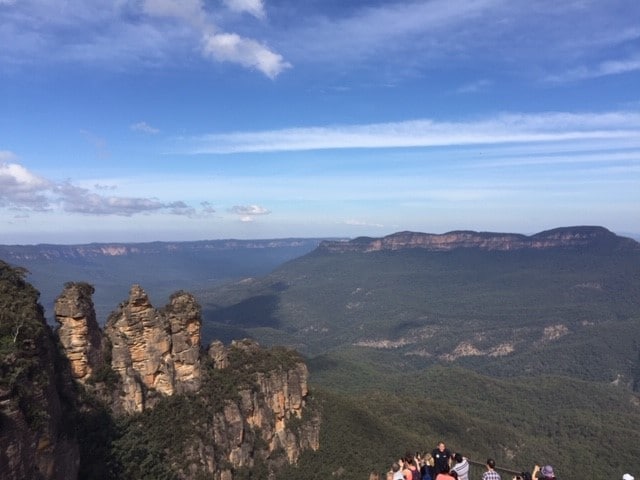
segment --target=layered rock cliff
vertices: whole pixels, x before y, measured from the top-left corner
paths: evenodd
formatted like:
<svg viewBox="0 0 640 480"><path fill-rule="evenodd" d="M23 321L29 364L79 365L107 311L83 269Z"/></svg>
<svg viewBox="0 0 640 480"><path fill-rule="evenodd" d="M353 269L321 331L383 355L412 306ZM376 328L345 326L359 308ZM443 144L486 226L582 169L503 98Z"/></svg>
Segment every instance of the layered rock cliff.
<svg viewBox="0 0 640 480"><path fill-rule="evenodd" d="M111 345L111 367L120 377L122 388L119 402L123 410L130 413L143 411L147 403L163 396L196 391L200 383L200 308L192 295L182 292L173 295L170 304L161 310L156 310L151 304L147 295L139 285L134 285L130 291L129 299L125 302L109 317L104 332Z"/></svg>
<svg viewBox="0 0 640 480"><path fill-rule="evenodd" d="M57 331L59 340L64 350L69 363L73 378L82 383L86 383L93 373L102 367L104 363L102 344L102 334L96 318L91 296L95 292L91 285L84 283L69 283L55 302L55 316L59 327Z"/></svg>
<svg viewBox="0 0 640 480"><path fill-rule="evenodd" d="M530 236L517 234L465 231L454 231L443 234L433 234L414 232L400 232L381 238L360 237L350 241L324 241L319 245L318 250L333 253L391 251L406 249L424 249L430 251L449 251L462 248L472 248L491 251L504 251L530 249L535 250L557 248L595 247L604 245L615 248L621 248L640 249L640 245L632 239L620 237L602 227L580 226L554 229L546 231Z"/></svg>
<svg viewBox="0 0 640 480"><path fill-rule="evenodd" d="M54 336L45 322L42 309L38 303L38 292L25 282L21 272L0 261L0 477L4 480L51 480L64 480L77 478L80 457L78 444L73 433L73 428L69 428L72 389L68 383L65 369L58 360Z"/></svg>
<svg viewBox="0 0 640 480"><path fill-rule="evenodd" d="M265 454L270 455L282 448L289 463L296 463L302 450L309 449L316 450L319 446L319 429L318 418L299 426L303 429L296 432L291 426L291 421L302 419L308 393L308 368L296 354L282 350L275 354L282 356L277 365L273 364L275 353L262 350L256 342L245 340L240 342L235 341L221 353L219 344L214 342L214 348L209 347L209 356L215 360L214 367L222 371L231 369L243 370L251 375L251 381L249 385L242 386L238 389L239 401L227 404L224 409L224 420L235 427L230 430L237 432L229 438L229 461L233 464L242 465L252 460L246 456L241 432L247 429L258 430L267 446ZM220 357L226 358L220 363Z"/></svg>
<svg viewBox="0 0 640 480"><path fill-rule="evenodd" d="M308 406L307 369L296 352L280 349L264 350L252 341L237 342L228 347L217 341L205 352L200 345L201 311L193 295L178 291L163 309L154 309L142 287L134 284L127 299L113 312L103 331L96 322L92 299L93 287L85 283L68 283L54 305L58 327L55 333L45 322L37 291L22 279L25 273L0 263L0 479L73 480L80 478L163 478L232 480L236 478L271 478L281 466L296 462L303 450L319 448L319 416Z"/></svg>
<svg viewBox="0 0 640 480"><path fill-rule="evenodd" d="M287 463L295 463L303 450L319 448L319 417L305 411L308 394L306 366L295 352L280 350L264 350L252 341L237 342L226 348L221 342L213 342L206 352L201 352L200 338L201 316L200 307L191 294L179 292L172 296L168 305L161 309L155 309L139 284L132 287L128 298L110 316L102 333L96 324L91 297L92 289L85 284L68 283L55 304L60 341L74 377L86 391L101 399L116 415L132 415L130 423L125 420L118 436L144 452L143 458L159 456L165 457L164 468L179 478L190 479L205 474L219 480L231 480L241 472L261 468L268 473ZM170 451L155 445L164 441L154 436L143 441L138 438L152 433L160 422L174 437ZM138 460L122 463L118 476L135 476L133 469ZM101 460L105 465L115 460L108 456ZM170 403L179 396L177 407Z"/></svg>

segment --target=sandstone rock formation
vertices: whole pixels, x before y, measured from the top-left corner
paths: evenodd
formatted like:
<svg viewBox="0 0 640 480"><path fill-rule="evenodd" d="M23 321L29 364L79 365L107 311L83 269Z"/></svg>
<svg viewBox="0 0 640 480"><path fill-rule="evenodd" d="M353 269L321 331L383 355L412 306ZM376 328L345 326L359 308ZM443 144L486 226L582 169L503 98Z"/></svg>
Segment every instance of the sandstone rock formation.
<svg viewBox="0 0 640 480"><path fill-rule="evenodd" d="M302 450L307 449L317 449L319 445L319 426L312 423L299 439L287 426L289 420L302 418L308 392L308 369L301 360L286 369L270 370L265 372L257 371L254 375L255 387L239 390L241 399L238 406L238 412L250 427L260 429L263 440L267 442L269 454L281 448L286 452L287 458L291 463L296 463ZM253 352L260 348L257 343L249 340L233 341L227 352L227 358L230 351L235 349ZM230 411L226 411L224 416L233 421L234 413L233 407ZM238 452L242 450L240 445L236 444L232 451Z"/></svg>
<svg viewBox="0 0 640 480"><path fill-rule="evenodd" d="M83 283L67 283L62 293L56 300L54 309L56 320L59 324L58 336L70 365L72 377L83 384L104 364L102 349L102 333L97 322L91 296L94 292L93 286Z"/></svg>
<svg viewBox="0 0 640 480"><path fill-rule="evenodd" d="M121 379L122 389L120 397L122 409L126 412L140 412L157 397L198 390L200 382L200 308L192 295L182 292L175 294L166 308L162 310L156 310L151 304L147 295L139 285L135 285L131 288L128 301L124 302L109 318L105 327L105 334L112 346L111 357L111 366Z"/></svg>
<svg viewBox="0 0 640 480"><path fill-rule="evenodd" d="M13 306L13 296L0 295L0 332L4 343L10 342L16 346L0 353L0 479L76 480L80 472L101 471L113 460L112 444L78 444L82 442L109 441L109 435L95 434L95 427L108 428L113 415L121 416L119 435L133 431L132 448L153 448L140 439L134 428L152 428L165 423L180 431L180 439L172 437L172 448L162 450L166 470L185 480L207 477L217 480L233 480L258 467L269 478L283 464L296 462L303 450L319 448L319 417L307 408L307 368L295 351L266 350L250 340L235 342L227 348L220 342L213 342L204 356L200 343L201 313L199 305L191 294L178 292L172 296L168 305L161 309L154 308L140 285L132 286L128 299L111 314L103 331L97 325L92 299L93 287L84 283L68 283L55 304L59 353L52 333L37 302L37 292L17 275L13 279L29 292L29 302L16 302L21 312L12 312L2 302L7 297ZM83 456L96 450L105 455L97 460ZM149 409L145 416L128 416ZM151 425L143 423L156 418ZM159 417L150 417L156 411Z"/></svg>

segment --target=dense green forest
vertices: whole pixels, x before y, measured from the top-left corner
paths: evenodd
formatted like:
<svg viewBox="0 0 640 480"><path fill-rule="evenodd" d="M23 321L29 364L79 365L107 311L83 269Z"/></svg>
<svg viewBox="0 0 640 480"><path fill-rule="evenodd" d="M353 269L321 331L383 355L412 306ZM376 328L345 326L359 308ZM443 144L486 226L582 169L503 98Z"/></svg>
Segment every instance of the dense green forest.
<svg viewBox="0 0 640 480"><path fill-rule="evenodd" d="M325 410L320 452L307 452L293 475L303 478L329 478L338 471L346 478L365 478L370 470L385 472L393 459L408 451L430 451L440 438L480 463L492 455L499 464L514 471L530 469L534 463L552 463L564 478L598 478L640 469L634 445L640 444L640 400L637 394L640 376L640 256L637 250L596 247L498 252L465 249L443 252L412 250L335 254L317 251L289 262L263 279L227 285L198 293L205 307L205 334L219 338L251 336L266 344L283 342L305 353L320 406ZM618 455L602 457L604 443Z"/></svg>

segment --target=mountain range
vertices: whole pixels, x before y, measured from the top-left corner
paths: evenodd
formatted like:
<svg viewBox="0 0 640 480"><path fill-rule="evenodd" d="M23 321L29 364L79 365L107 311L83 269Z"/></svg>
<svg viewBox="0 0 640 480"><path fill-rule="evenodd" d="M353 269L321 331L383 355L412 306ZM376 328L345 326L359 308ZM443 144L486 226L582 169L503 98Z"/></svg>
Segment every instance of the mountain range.
<svg viewBox="0 0 640 480"><path fill-rule="evenodd" d="M0 245L0 258L13 265L27 268L29 281L37 288L41 295L40 300L49 316L48 321L53 322L51 314L56 296L61 292L67 281L86 281L95 287L94 303L99 322L104 323L112 309L127 296L130 285L136 283L144 285L148 294L158 303L166 302L171 294L178 290L193 290L247 277L264 275L284 262L309 252L316 248L322 239L304 238L285 239L239 240L234 239L185 242L113 243L101 243L70 245Z"/></svg>
<svg viewBox="0 0 640 480"><path fill-rule="evenodd" d="M417 449L428 452L441 439L481 465L488 455L496 458L504 476L542 462L553 465L563 478L596 478L640 471L636 445L640 439L640 244L597 226L562 227L529 236L505 233L458 231L439 235L404 231L381 238L363 237L351 240L317 240L294 247L304 250L254 274L229 276L221 282L201 281L210 264L199 258L207 249L171 256L162 248L147 257L145 290L180 286L194 269L190 290L202 311L202 345L237 342L247 336L268 347L285 345L301 352L310 371L308 402L320 416L319 448L302 451L296 465L283 465L277 478L288 478L357 480L372 470L383 472L398 455ZM47 270L54 265L42 257L27 267L65 282L83 280L94 286L96 297L104 279L75 276L79 272L94 274L100 269L86 269L85 258L69 257L63 275ZM128 261L108 263L109 273L128 288L141 265L133 254L113 256ZM176 399L148 417L150 429L168 412L187 406ZM128 319L127 308L139 309L139 300L130 300L108 306L117 318ZM128 448L138 450L135 438L149 438L134 421L125 438ZM218 258L243 263L254 249L233 249ZM234 376L212 387L217 391L229 388ZM242 478L260 478L258 471L244 470ZM175 278L163 262L179 267ZM602 456L603 444L617 455ZM153 315L171 316L170 308ZM228 270L238 273L243 269L233 265ZM166 440L156 442L159 453ZM254 273L267 263L252 266Z"/></svg>

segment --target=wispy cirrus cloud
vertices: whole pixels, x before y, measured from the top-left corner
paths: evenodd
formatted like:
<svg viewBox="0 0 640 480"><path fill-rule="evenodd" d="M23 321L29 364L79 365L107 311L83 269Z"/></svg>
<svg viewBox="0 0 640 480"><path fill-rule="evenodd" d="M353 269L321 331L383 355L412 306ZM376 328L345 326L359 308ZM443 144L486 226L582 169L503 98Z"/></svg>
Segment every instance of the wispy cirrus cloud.
<svg viewBox="0 0 640 480"><path fill-rule="evenodd" d="M420 1L407 0L353 4L341 10L342 14L333 16L324 11L300 16L304 19L289 30L279 33L296 40L286 45L286 53L297 62L322 62L329 66L353 69L364 66L398 77L410 76L431 71L452 71L500 64L515 75L539 81L541 72L558 72L570 65L583 64L593 68L594 60L617 51L634 51L633 44L638 38L637 18L640 13L640 5L633 0L614 0L613 4L594 2L565 2L561 4L548 0L533 2L511 2L503 0L442 0ZM566 29L567 22L572 22L572 29Z"/></svg>
<svg viewBox="0 0 640 480"><path fill-rule="evenodd" d="M566 71L561 73L548 76L546 80L552 83L559 83L570 82L613 75L623 74L636 71L640 71L640 53L626 58L604 61L592 66L583 66Z"/></svg>
<svg viewBox="0 0 640 480"><path fill-rule="evenodd" d="M154 135L159 133L161 131L160 130L150 125L146 122L144 121L140 121L129 126L132 131L139 132Z"/></svg>
<svg viewBox="0 0 640 480"><path fill-rule="evenodd" d="M225 10L249 13L258 20L266 17L263 3L258 0L228 0L216 9L201 0L161 0L121 1L97 0L90 2L68 0L60 4L43 0L33 0L22 2L5 2L0 12L0 46L0 62L13 67L25 66L31 62L56 63L60 62L89 63L103 68L124 69L133 65L174 65L195 49L199 48L202 58L219 62L229 62L257 70L273 79L292 65L264 42L233 32L226 31L224 27Z"/></svg>
<svg viewBox="0 0 640 480"><path fill-rule="evenodd" d="M480 92L489 88L492 84L491 80L485 79L481 79L476 81L462 85L456 89L456 93L466 94L467 93L475 93Z"/></svg>
<svg viewBox="0 0 640 480"><path fill-rule="evenodd" d="M223 0L225 5L231 10L233 11L242 13L243 12L249 13L257 18L262 19L266 16L263 0Z"/></svg>
<svg viewBox="0 0 640 480"><path fill-rule="evenodd" d="M469 121L447 122L425 119L388 123L300 128L251 132L237 132L206 135L179 140L184 144L186 153L199 154L203 153L216 154L236 153L366 148L391 148L520 143L556 142L572 140L637 138L640 134L640 113L630 112L584 113L551 112L534 114L502 114L489 118Z"/></svg>

